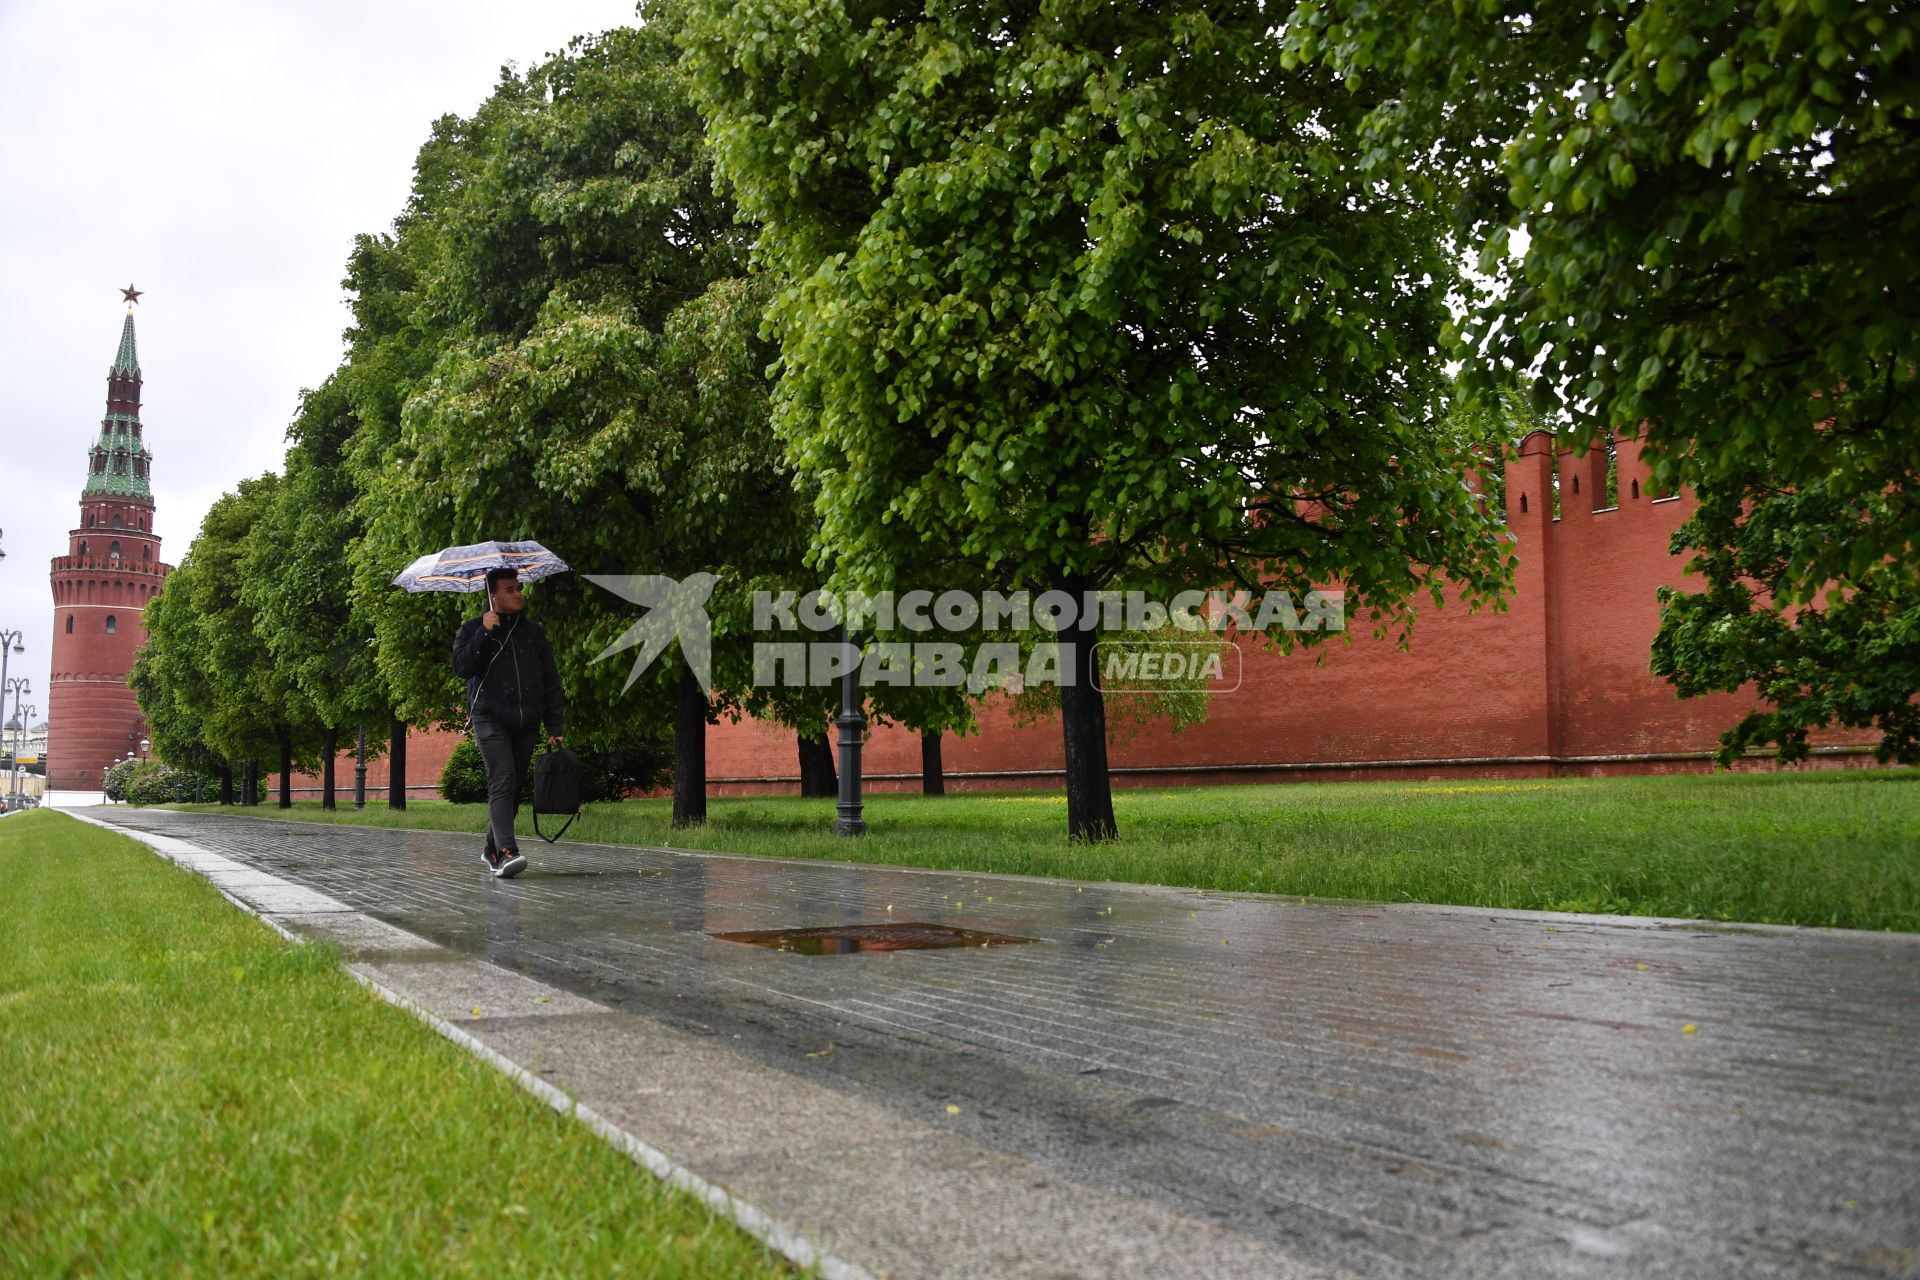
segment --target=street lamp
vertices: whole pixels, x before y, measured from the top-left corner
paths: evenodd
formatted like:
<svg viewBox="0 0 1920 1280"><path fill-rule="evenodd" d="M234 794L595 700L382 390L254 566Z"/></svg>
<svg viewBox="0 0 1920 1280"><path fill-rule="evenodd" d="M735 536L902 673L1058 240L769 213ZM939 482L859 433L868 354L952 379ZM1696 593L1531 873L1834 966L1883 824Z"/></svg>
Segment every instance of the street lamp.
<svg viewBox="0 0 1920 1280"><path fill-rule="evenodd" d="M842 678L842 710L836 721L840 729L840 760L839 793L834 834L852 837L864 836L867 828L862 816L861 783L861 753L864 722L858 685L860 655L852 640L850 629L843 625L843 643L846 649L848 667Z"/></svg>
<svg viewBox="0 0 1920 1280"><path fill-rule="evenodd" d="M30 680L26 677L5 678L0 675L0 709L4 709L4 693L12 692L14 704L14 724L10 724L8 728L14 728L20 718L22 695L30 690ZM16 766L15 776L9 789L9 795L18 795L17 766L17 751L14 762ZM0 660L0 671L4 671L4 663Z"/></svg>
<svg viewBox="0 0 1920 1280"><path fill-rule="evenodd" d="M12 687L6 673L8 660L12 654L24 653L23 632L17 629L0 630L0 720L5 718L5 689Z"/></svg>
<svg viewBox="0 0 1920 1280"><path fill-rule="evenodd" d="M14 742L12 756L13 763L10 794L18 798L24 791L23 777L24 773L20 764L20 756L23 748L26 725L37 712L37 706L29 705L22 709L16 697L15 716L11 726L14 732Z"/></svg>

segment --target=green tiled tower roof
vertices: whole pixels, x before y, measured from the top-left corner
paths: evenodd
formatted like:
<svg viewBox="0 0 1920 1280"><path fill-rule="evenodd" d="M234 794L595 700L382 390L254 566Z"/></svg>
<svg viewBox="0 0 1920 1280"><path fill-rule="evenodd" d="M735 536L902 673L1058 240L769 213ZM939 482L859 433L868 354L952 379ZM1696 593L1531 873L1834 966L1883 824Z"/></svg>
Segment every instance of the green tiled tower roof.
<svg viewBox="0 0 1920 1280"><path fill-rule="evenodd" d="M130 372L137 377L139 373L135 337L134 318L130 307L124 322L112 373Z"/></svg>
<svg viewBox="0 0 1920 1280"><path fill-rule="evenodd" d="M109 377L107 409L99 436L88 454L88 474L82 497L108 496L151 500L150 476L151 452L146 448L138 414L140 372L138 364L133 314L129 307Z"/></svg>

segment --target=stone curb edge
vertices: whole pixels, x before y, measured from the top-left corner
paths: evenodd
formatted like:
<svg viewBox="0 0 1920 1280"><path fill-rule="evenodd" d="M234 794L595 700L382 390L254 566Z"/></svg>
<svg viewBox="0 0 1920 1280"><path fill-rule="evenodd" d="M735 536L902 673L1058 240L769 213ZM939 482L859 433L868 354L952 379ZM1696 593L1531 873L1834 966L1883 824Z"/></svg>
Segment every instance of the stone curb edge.
<svg viewBox="0 0 1920 1280"><path fill-rule="evenodd" d="M718 1185L707 1180L473 1036L371 978L343 964L342 970L389 1004L409 1012L440 1035L477 1056L556 1111L576 1119L652 1175L693 1196L802 1269L810 1267L827 1280L879 1280L873 1273L839 1256L817 1249L798 1231ZM138 841L162 858L192 872L149 834L65 810L65 816ZM216 883L215 890L237 907L296 944L308 941ZM170 843L203 856L224 857L174 837L163 837ZM253 868L254 874L272 878L278 885L306 889ZM342 916L361 916L341 903ZM442 949L422 939L423 948Z"/></svg>

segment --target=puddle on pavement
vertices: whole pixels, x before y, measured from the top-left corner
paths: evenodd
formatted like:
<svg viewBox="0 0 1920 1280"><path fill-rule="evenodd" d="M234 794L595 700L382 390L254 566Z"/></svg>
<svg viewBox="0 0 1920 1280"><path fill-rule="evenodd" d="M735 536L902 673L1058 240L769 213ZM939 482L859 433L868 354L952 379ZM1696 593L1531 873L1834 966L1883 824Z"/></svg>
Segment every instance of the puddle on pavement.
<svg viewBox="0 0 1920 1280"><path fill-rule="evenodd" d="M714 938L804 955L832 955L871 951L886 952L905 950L1019 945L1035 941L1029 938L922 923L885 923L875 924L709 933Z"/></svg>

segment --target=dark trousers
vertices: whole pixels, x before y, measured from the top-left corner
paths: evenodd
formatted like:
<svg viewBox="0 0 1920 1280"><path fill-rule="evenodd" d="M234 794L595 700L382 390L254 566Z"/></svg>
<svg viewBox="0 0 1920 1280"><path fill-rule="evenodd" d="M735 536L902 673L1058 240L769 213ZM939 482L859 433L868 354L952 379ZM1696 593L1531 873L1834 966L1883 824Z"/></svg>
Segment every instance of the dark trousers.
<svg viewBox="0 0 1920 1280"><path fill-rule="evenodd" d="M474 736L487 774L489 824L487 847L490 852L508 848L517 849L514 827L522 787L539 738L538 724L516 730L482 718L474 722Z"/></svg>

